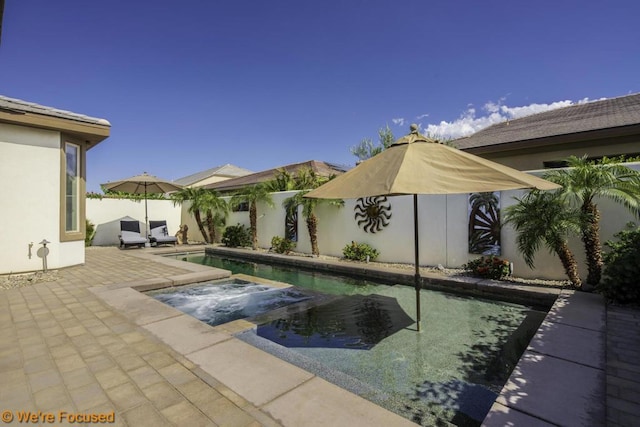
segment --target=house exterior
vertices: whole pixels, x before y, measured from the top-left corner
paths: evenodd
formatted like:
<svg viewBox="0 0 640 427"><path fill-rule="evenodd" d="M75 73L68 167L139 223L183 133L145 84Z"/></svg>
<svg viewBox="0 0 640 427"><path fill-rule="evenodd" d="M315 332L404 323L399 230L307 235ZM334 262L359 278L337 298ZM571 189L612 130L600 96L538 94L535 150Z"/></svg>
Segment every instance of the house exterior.
<svg viewBox="0 0 640 427"><path fill-rule="evenodd" d="M253 173L253 171L230 164L224 164L226 165L219 166L203 171L183 177L174 181L175 183L185 187L200 187L222 181L247 175Z"/></svg>
<svg viewBox="0 0 640 427"><path fill-rule="evenodd" d="M0 96L0 158L2 162L0 169L0 198L2 205L0 212L0 222L3 232L0 241L0 274L34 271L43 269L43 262L46 254L47 267L51 269L83 264L85 259L84 244L85 232L86 152L110 135L110 123L106 120L44 106L16 99ZM46 249L42 242L47 240Z"/></svg>
<svg viewBox="0 0 640 427"><path fill-rule="evenodd" d="M580 157L585 155L590 158L613 157L622 155L633 156L640 156L640 93L631 95L574 105L492 125L470 136L451 141L457 148L519 170L533 170L563 166L563 160L572 155Z"/></svg>

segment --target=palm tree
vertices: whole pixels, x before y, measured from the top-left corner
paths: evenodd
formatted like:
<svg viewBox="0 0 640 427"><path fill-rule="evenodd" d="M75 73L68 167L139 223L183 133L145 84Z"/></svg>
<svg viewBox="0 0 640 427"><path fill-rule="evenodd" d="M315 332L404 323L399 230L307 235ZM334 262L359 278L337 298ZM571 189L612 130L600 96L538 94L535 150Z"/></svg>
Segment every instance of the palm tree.
<svg viewBox="0 0 640 427"><path fill-rule="evenodd" d="M550 171L544 175L545 179L555 182L563 186L563 193L581 212L581 238L583 242L587 260L588 270L587 284L594 287L600 282L603 264L602 247L600 240L600 214L595 199L599 197L610 199L623 205L637 215L640 211L640 173L610 159L604 158L597 162L587 160L586 156L580 158L572 156L567 159L568 169Z"/></svg>
<svg viewBox="0 0 640 427"><path fill-rule="evenodd" d="M295 185L294 178L285 168L281 168L277 170L277 173L274 179L265 183L269 191L273 192L288 191L295 189Z"/></svg>
<svg viewBox="0 0 640 427"><path fill-rule="evenodd" d="M568 245L568 235L572 233L578 234L580 230L580 212L567 206L560 191L552 192L544 192L533 190L522 198L514 198L518 203L505 209L505 223L512 224L517 234L516 240L519 250L522 254L526 263L530 268L534 268L534 257L541 245L545 245L550 251L557 254L569 279L575 288L579 288L582 284L578 272L577 262Z"/></svg>
<svg viewBox="0 0 640 427"><path fill-rule="evenodd" d="M300 190L293 196L283 201L283 207L289 212L295 210L298 206L302 206L302 214L305 220L309 234L312 252L313 256L319 256L319 251L317 239L317 233L318 219L315 213L315 209L318 204L323 201L322 199L317 199L305 198L304 195L313 189L318 187L326 182L328 178L318 176L312 169L307 168L299 169L294 177L294 189ZM341 200L324 200L324 201L334 205L342 206L345 203Z"/></svg>
<svg viewBox="0 0 640 427"><path fill-rule="evenodd" d="M206 212L206 223L209 233L207 243L215 243L217 239L216 227L223 226L225 225L229 210L227 202L221 198L219 193L214 190L205 190L206 192L203 197L202 207Z"/></svg>
<svg viewBox="0 0 640 427"><path fill-rule="evenodd" d="M257 203L263 202L272 208L273 204L268 185L264 183L259 183L255 185L247 187L241 190L231 198L231 202L232 206L237 206L244 202L249 202L249 208L250 228L252 236L252 249L256 251L258 242L257 237Z"/></svg>
<svg viewBox="0 0 640 427"><path fill-rule="evenodd" d="M192 201L187 211L194 216L198 227L204 239L208 242L209 236L206 231L201 216L201 212L206 206L206 190L199 187L194 188L190 187L186 187L175 193L171 194L171 199L174 206L181 205L186 201Z"/></svg>

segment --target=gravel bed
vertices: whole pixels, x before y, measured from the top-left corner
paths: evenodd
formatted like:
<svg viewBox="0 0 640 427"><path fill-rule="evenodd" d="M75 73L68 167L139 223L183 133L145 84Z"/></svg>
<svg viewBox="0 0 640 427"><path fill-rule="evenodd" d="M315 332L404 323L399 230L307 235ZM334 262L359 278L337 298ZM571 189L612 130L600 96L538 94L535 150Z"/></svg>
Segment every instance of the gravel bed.
<svg viewBox="0 0 640 427"><path fill-rule="evenodd" d="M57 270L51 270L46 272L38 271L38 272L14 274L4 275L0 276L0 288L5 290L10 289L24 287L38 283L56 281L62 277Z"/></svg>

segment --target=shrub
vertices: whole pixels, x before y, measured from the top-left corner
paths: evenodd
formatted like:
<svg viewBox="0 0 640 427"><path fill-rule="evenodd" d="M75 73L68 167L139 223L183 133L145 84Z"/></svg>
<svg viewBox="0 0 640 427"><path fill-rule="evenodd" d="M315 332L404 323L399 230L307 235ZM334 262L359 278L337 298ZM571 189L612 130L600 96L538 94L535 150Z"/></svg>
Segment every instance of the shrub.
<svg viewBox="0 0 640 427"><path fill-rule="evenodd" d="M94 238L95 234L95 226L91 221L87 219L86 222L85 243L85 247L91 246L93 238Z"/></svg>
<svg viewBox="0 0 640 427"><path fill-rule="evenodd" d="M481 257L471 261L464 265L466 269L470 270L473 276L488 279L492 279L496 280L508 276L510 273L510 265L509 261L501 259L495 256L491 256L487 257Z"/></svg>
<svg viewBox="0 0 640 427"><path fill-rule="evenodd" d="M636 227L634 223L628 223L626 229L614 234L617 241L610 240L604 244L611 250L604 254L604 278L596 288L598 292L602 293L607 299L619 303L640 303L640 282L638 279L640 276L640 227Z"/></svg>
<svg viewBox="0 0 640 427"><path fill-rule="evenodd" d="M376 259L380 253L375 249L366 243L359 243L352 241L351 243L346 245L343 249L343 254L346 259L361 261L367 261L367 256L371 262Z"/></svg>
<svg viewBox="0 0 640 427"><path fill-rule="evenodd" d="M221 240L224 245L230 247L240 247L251 246L252 241L250 231L248 228L240 224L235 225L237 226L230 226L226 228L223 234L222 240Z"/></svg>
<svg viewBox="0 0 640 427"><path fill-rule="evenodd" d="M271 241L271 246L273 251L277 253L284 254L288 254L295 246L295 242L287 238L283 238L279 236L274 236Z"/></svg>

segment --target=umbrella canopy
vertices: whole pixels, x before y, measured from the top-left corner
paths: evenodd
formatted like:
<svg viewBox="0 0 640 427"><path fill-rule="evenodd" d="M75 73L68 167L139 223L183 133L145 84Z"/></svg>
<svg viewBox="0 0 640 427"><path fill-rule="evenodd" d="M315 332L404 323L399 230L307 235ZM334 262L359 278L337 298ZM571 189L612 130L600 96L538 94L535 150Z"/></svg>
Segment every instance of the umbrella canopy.
<svg viewBox="0 0 640 427"><path fill-rule="evenodd" d="M308 193L305 197L326 198L358 198L362 197L422 194L455 194L498 191L528 188L537 188L543 190L559 188L557 184L439 143L415 132L400 139L383 152L363 162L356 167Z"/></svg>
<svg viewBox="0 0 640 427"><path fill-rule="evenodd" d="M304 195L313 198L354 198L378 196L413 195L414 210L415 279L417 314L417 328L420 329L420 301L419 297L420 285L418 239L418 216L417 194L455 194L498 191L531 188L550 190L560 188L557 184L439 143L418 133L417 125L412 125L410 134L398 140L383 152L363 162L353 169Z"/></svg>
<svg viewBox="0 0 640 427"><path fill-rule="evenodd" d="M125 192L135 194L143 194L145 202L145 214L146 234L149 235L147 205L147 194L158 194L181 190L182 186L155 177L144 172L143 174L117 181L109 182L101 185L105 190Z"/></svg>

